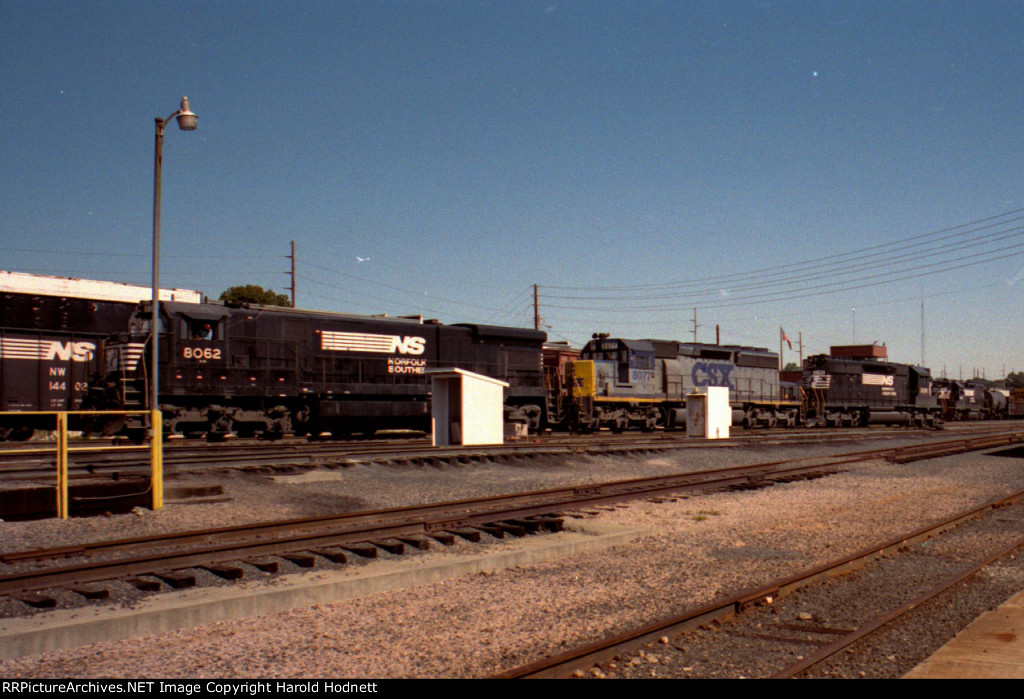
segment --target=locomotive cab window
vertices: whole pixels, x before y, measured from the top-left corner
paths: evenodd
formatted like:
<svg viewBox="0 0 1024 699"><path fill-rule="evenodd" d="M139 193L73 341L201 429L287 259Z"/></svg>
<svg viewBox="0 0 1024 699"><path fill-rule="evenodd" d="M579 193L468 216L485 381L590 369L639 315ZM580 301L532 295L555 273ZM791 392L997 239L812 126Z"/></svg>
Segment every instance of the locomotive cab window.
<svg viewBox="0 0 1024 699"><path fill-rule="evenodd" d="M650 354L643 354L637 353L634 357L634 368L641 370L654 370L654 356Z"/></svg>
<svg viewBox="0 0 1024 699"><path fill-rule="evenodd" d="M217 339L217 330L218 322L211 320L207 320L185 319L188 325L187 336L195 340L212 340Z"/></svg>
<svg viewBox="0 0 1024 699"><path fill-rule="evenodd" d="M624 349L619 352L618 363L618 375L617 382L620 384L629 384L630 376L630 361L629 352Z"/></svg>

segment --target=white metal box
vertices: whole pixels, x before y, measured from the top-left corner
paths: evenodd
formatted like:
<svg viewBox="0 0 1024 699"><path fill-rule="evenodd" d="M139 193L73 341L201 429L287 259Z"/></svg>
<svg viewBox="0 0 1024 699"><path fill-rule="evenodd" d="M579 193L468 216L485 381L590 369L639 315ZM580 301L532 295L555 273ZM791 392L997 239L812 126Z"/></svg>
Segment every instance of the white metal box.
<svg viewBox="0 0 1024 699"><path fill-rule="evenodd" d="M687 394L687 433L689 438L714 439L728 439L732 420L732 412L729 402L729 389L725 387L707 387L702 389L700 393Z"/></svg>

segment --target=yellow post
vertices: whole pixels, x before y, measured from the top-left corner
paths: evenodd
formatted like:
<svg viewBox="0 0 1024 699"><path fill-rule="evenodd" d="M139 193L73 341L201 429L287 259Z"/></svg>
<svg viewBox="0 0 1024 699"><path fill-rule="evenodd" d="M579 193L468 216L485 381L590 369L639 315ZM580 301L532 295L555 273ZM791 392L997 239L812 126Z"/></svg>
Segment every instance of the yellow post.
<svg viewBox="0 0 1024 699"><path fill-rule="evenodd" d="M151 480L152 502L152 510L162 509L163 501L162 445L162 415L159 409L150 411L151 430L151 461L152 473Z"/></svg>
<svg viewBox="0 0 1024 699"><path fill-rule="evenodd" d="M69 515L68 482L68 436L67 431L68 413L59 411L56 415L57 437L57 516L62 519L67 519Z"/></svg>

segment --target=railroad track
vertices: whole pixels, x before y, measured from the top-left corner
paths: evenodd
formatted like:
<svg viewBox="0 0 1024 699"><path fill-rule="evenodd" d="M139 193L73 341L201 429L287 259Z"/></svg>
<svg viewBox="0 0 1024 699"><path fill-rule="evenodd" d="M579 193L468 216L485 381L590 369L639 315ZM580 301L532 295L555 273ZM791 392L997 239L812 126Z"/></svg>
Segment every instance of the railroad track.
<svg viewBox="0 0 1024 699"><path fill-rule="evenodd" d="M691 448L726 448L756 443L791 444L822 441L854 441L865 437L899 439L922 435L935 437L935 430L894 430L890 428L858 428L837 430L806 429L750 431L738 432L732 439L720 441L690 440L682 433L659 432L645 434L615 435L608 433L584 436L550 435L498 446L441 448L431 446L426 439L344 442L310 442L294 440L284 443L269 443L252 440L235 440L222 444L202 445L179 441L169 442L165 447L164 466L166 473L184 470L263 469L276 471L343 467L357 464L386 463L436 465L506 458L510 459L568 455L666 451ZM74 480L143 477L150 473L148 447L95 445L89 442L77 442L70 458L69 477ZM0 451L0 482L49 480L54 477L54 448L34 443L31 448L22 447ZM957 425L954 431L980 437L1006 433L1006 428L987 425Z"/></svg>
<svg viewBox="0 0 1024 699"><path fill-rule="evenodd" d="M68 587L86 597L103 594L94 584L126 577L138 586L165 583L175 588L193 585L196 577L186 571L198 567L230 580L244 576L243 562L264 570L277 569L272 557L283 558L303 567L313 567L320 558L344 564L350 556L375 557L379 550L400 554L408 546L423 548L434 542L451 543L457 537L478 541L483 533L499 536L558 530L565 515L594 513L593 508L639 499L653 499L728 488L751 488L836 473L851 463L880 458L900 458L902 448L889 448L728 468L507 495L445 503L188 532L161 536L1 554L0 561L14 569L0 575L0 594L13 596L41 609L53 605L45 590ZM1024 434L1017 434L957 441L961 448L980 449L1024 441Z"/></svg>
<svg viewBox="0 0 1024 699"><path fill-rule="evenodd" d="M406 546L422 548L432 540L451 544L456 536L478 542L484 533L494 536L522 535L543 530L558 531L564 514L597 514L592 508L630 500L731 487L762 487L771 483L815 477L836 471L858 457L840 459L806 459L791 463L765 464L497 496L480 499L198 531L77 546L0 554L0 562L10 565L27 564L16 571L0 575L0 594L13 595L35 607L51 606L43 590L59 587L99 594L88 584L126 578L136 582L141 575L160 580L174 587L189 586L187 568L202 568L228 579L241 578L240 560L267 571L274 566L268 557L278 557L312 568L319 557L343 564L350 555L375 558L379 549L400 554Z"/></svg>
<svg viewBox="0 0 1024 699"><path fill-rule="evenodd" d="M561 678L606 675L600 667L624 668L626 678L632 666L645 665L650 653L644 647L668 648L669 654L679 650L683 655L676 664L697 664L687 654L698 641L682 639L678 642L671 640L694 630L717 627L724 638L721 645L734 645L745 640L761 641L760 664L771 663L763 658L774 645L778 655L791 658L766 676L777 678L797 677L813 671L815 667L886 627L1000 559L1015 555L1024 545L1024 541L1017 532L984 552L973 551L957 559L959 569L922 591L913 593L896 606L879 605L880 611L850 628L829 627L809 620L798 624L789 623L774 611L787 597L812 586L861 570L873 562L908 551L918 544L987 514L1024 502L1024 490L817 567L750 589L610 637L503 672L496 678ZM720 668L727 664L705 645L694 653L703 664ZM832 590L828 595L830 605L842 604L842 594ZM660 665L673 662L662 653L657 656ZM802 648L788 653L777 648L786 646ZM758 676L755 670L742 673L746 677ZM758 616L743 623L741 617ZM862 587L856 591L861 598L865 594ZM687 676L696 668L685 667ZM961 561L974 557L966 565Z"/></svg>

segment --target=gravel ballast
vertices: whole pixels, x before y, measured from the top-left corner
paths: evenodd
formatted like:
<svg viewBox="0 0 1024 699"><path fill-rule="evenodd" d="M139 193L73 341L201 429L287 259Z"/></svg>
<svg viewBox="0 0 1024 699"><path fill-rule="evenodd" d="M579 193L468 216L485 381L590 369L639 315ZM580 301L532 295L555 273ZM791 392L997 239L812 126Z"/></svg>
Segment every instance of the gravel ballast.
<svg viewBox="0 0 1024 699"><path fill-rule="evenodd" d="M481 677L696 606L836 558L1004 495L1024 489L1024 459L974 454L901 465L870 461L833 476L750 491L722 492L662 503L641 501L595 516L604 525L647 529L650 533L629 545L557 561L424 585L282 613L0 662L0 675L10 678L73 677ZM172 504L161 511L99 518L0 524L4 551L173 530L385 507L579 483L611 480L894 445L865 442L830 449L819 446L765 446L699 450L619 458L604 457L470 465L447 468L366 466L271 479L238 473L217 477L234 500L209 504ZM496 551L508 544L491 542ZM197 483L214 477L196 476Z"/></svg>

